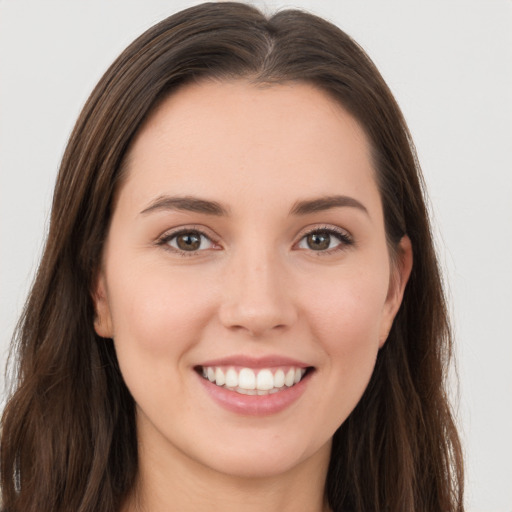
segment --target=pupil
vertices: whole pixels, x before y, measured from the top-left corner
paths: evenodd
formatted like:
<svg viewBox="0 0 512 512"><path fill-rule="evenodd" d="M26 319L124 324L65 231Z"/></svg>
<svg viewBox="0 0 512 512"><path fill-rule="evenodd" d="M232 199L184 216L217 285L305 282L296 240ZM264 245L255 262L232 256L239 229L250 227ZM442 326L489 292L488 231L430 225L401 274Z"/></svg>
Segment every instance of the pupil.
<svg viewBox="0 0 512 512"><path fill-rule="evenodd" d="M180 249L187 251L193 251L198 249L200 245L200 236L196 233L187 233L178 236L177 240L177 244Z"/></svg>
<svg viewBox="0 0 512 512"><path fill-rule="evenodd" d="M321 250L328 249L330 242L330 235L326 233L315 233L308 235L307 240L308 246L313 250Z"/></svg>

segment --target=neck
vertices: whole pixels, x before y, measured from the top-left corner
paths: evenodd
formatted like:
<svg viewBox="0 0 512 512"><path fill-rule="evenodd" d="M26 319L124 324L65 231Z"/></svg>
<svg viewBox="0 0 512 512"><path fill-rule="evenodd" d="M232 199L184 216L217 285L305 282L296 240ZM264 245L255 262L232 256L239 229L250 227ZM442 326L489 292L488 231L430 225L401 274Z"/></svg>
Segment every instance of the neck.
<svg viewBox="0 0 512 512"><path fill-rule="evenodd" d="M200 510L208 510L212 512L262 512L329 512L325 497L325 484L330 454L330 443L305 460L283 473L250 477L246 476L242 477L219 472L187 457L188 456L170 446L162 451L161 447L149 446L139 443L139 471L138 482L123 508L123 512L190 512Z"/></svg>

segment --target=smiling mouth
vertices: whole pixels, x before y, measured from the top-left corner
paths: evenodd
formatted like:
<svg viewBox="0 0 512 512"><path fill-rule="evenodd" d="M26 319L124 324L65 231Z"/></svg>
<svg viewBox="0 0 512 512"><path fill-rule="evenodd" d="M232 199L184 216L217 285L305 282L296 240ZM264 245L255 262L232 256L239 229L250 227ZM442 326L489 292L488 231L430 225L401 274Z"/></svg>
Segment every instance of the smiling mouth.
<svg viewBox="0 0 512 512"><path fill-rule="evenodd" d="M293 387L301 381L305 375L313 371L312 367L304 368L291 366L275 368L264 368L254 369L246 367L206 366L199 366L194 369L205 379L219 387L245 395L258 395L262 396L281 392Z"/></svg>

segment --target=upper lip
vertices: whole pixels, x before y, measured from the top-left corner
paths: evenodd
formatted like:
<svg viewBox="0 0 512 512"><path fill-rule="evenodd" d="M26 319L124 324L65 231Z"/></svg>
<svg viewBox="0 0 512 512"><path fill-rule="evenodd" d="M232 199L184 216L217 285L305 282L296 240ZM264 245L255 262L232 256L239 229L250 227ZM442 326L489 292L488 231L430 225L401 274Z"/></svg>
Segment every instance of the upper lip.
<svg viewBox="0 0 512 512"><path fill-rule="evenodd" d="M265 368L283 366L290 366L300 368L309 368L311 365L295 359L278 355L270 355L262 357L253 357L245 355L233 355L201 362L198 366L204 367L225 366L236 366L252 368Z"/></svg>

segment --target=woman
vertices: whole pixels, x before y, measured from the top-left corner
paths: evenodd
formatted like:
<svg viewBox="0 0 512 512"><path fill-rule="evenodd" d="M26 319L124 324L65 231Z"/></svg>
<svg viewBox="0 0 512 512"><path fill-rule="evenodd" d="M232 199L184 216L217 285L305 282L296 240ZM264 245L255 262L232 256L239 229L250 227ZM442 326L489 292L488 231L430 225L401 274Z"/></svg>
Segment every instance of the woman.
<svg viewBox="0 0 512 512"><path fill-rule="evenodd" d="M87 102L71 136L56 185L49 236L39 271L18 332L19 383L4 412L2 439L2 486L5 511L136 511L216 509L334 511L454 511L463 509L461 450L443 385L451 344L447 316L414 149L400 110L372 62L348 36L322 19L296 11L283 11L268 19L252 7L234 2L193 6L159 23L131 44L105 74Z"/></svg>

